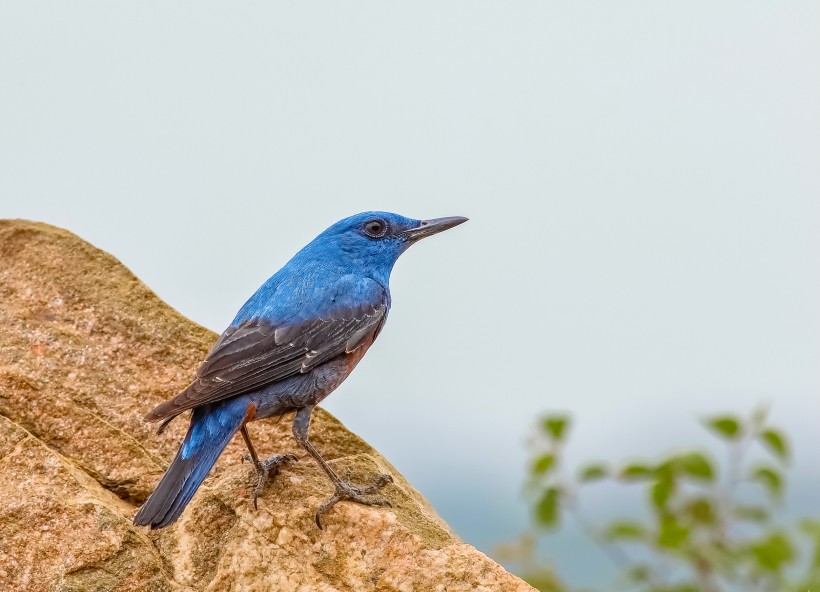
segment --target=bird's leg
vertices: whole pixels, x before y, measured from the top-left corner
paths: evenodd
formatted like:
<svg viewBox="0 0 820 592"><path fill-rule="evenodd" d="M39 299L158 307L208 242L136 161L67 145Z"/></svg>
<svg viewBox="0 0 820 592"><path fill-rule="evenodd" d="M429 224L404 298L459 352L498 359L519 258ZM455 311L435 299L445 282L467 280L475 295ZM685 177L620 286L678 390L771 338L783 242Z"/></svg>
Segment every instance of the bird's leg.
<svg viewBox="0 0 820 592"><path fill-rule="evenodd" d="M291 454L283 455L274 455L264 460L260 461L253 446L245 425L241 425L240 431L250 454L242 458L251 461L256 469L258 478L257 484L253 496L253 504L255 509L258 509L257 500L263 491L266 483L277 475L280 465L297 460L295 456Z"/></svg>
<svg viewBox="0 0 820 592"><path fill-rule="evenodd" d="M352 501L366 505L391 506L389 500L382 498L369 498L364 496L377 491L393 481L392 477L388 474L380 474L371 484L361 487L355 487L348 481L342 479L330 466L314 447L308 438L308 433L313 406L298 409L293 424L293 434L298 443L316 460L335 486L335 493L318 508L315 518L317 526L322 530L321 516L339 501Z"/></svg>

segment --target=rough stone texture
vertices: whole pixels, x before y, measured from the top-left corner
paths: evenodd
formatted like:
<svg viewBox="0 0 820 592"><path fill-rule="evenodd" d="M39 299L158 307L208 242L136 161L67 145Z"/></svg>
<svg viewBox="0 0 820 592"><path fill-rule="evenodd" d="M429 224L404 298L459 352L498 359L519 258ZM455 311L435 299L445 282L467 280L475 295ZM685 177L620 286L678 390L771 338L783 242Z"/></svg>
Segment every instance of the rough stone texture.
<svg viewBox="0 0 820 592"><path fill-rule="evenodd" d="M520 591L533 589L470 546L460 542L433 510L385 459L326 412L315 413L311 439L337 469L363 481L380 471L391 472L396 482L383 490L393 504L392 510L341 503L325 516L326 529L320 532L313 522L314 509L331 493L329 483L313 461L296 447L290 434L290 420L257 422L250 427L260 453L295 452L302 461L285 469L253 510L249 497L254 481L253 468L238 461L244 449L240 438L233 441L178 523L158 532L132 526L131 519L175 453L188 423L181 417L159 436L141 418L156 404L182 389L216 337L168 307L114 258L60 228L24 221L0 221L0 591L115 591L261 590L284 591Z"/></svg>

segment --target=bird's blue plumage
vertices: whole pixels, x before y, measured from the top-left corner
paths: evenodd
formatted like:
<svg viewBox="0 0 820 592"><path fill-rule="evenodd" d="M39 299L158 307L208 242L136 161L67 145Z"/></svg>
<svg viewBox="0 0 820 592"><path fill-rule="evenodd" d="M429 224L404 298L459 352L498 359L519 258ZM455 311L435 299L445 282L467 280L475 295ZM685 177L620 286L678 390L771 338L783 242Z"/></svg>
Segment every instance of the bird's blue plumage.
<svg viewBox="0 0 820 592"><path fill-rule="evenodd" d="M200 407L194 410L188 432L179 451L154 492L140 510L135 519L136 524L149 524L158 529L172 523L178 518L213 466L217 459L244 421L247 411L247 403L237 399L232 399L219 404Z"/></svg>
<svg viewBox="0 0 820 592"><path fill-rule="evenodd" d="M302 445L320 463L339 489L345 486L307 441L307 422L311 409L346 378L381 331L390 308L389 276L396 261L409 246L421 238L462 223L465 218L450 218L422 221L386 212L366 212L341 220L321 233L260 287L243 306L198 369L196 379L183 392L153 409L147 419L168 421L188 408L194 410L188 434L170 468L135 519L135 523L161 527L176 520L231 438L248 421L298 410L294 433ZM249 450L254 454L247 433L243 431Z"/></svg>
<svg viewBox="0 0 820 592"><path fill-rule="evenodd" d="M419 226L422 221L384 212L364 212L339 221L324 231L295 255L284 267L265 282L240 310L231 325L235 326L253 319L265 319L274 322L288 322L295 314L320 316L323 311L331 309L335 303L329 298L332 294L353 301L359 297L369 297L373 289L365 282L347 281L340 292L337 288L336 283L345 276L359 280L370 279L380 284L389 293L389 277L395 262L409 244L399 236L376 241L358 231L361 225L368 220L380 218L389 222L393 228L410 228Z"/></svg>

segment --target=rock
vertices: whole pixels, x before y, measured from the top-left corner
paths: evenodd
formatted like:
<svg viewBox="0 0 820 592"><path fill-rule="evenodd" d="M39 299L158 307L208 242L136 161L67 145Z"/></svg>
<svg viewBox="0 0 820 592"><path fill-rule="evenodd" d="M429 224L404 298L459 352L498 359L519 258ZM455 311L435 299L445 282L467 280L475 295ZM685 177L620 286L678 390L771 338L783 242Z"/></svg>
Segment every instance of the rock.
<svg viewBox="0 0 820 592"><path fill-rule="evenodd" d="M239 460L244 451L240 438L232 442L177 524L157 532L135 527L130 522L172 458L187 427L184 417L172 423L161 436L141 418L156 404L182 389L217 336L168 307L114 258L60 228L24 221L0 221L0 520L0 591L251 591L521 591L533 589L457 537L428 504L380 454L323 410L314 414L311 439L337 469L363 481L378 472L391 472L396 482L383 490L394 506L388 509L340 503L325 516L326 530L318 530L313 521L315 509L332 491L329 483L316 464L294 444L288 419L256 422L250 426L259 453L294 452L302 461L286 468L266 490L255 512L249 498L255 480L252 466Z"/></svg>

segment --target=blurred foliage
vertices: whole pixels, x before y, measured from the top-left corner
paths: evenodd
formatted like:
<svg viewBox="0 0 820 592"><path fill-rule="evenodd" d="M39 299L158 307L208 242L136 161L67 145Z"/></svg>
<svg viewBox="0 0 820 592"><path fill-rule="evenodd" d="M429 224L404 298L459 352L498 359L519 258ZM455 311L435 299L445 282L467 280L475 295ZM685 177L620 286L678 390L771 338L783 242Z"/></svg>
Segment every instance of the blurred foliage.
<svg viewBox="0 0 820 592"><path fill-rule="evenodd" d="M533 529L515 542L499 547L497 555L502 562L516 564L524 578L543 592L565 592L576 589L560 581L547 561L538 558L537 547L539 539L551 535L566 518L573 519L619 569L617 589L646 592L768 592L820 590L820 519L806 519L791 527L775 520L786 490L785 470L792 455L786 435L778 428L768 425L766 409L757 409L747 418L725 415L705 418L702 425L727 447L727 460L721 464L708 452L693 450L673 453L655 461L621 463L587 462L571 472L564 465L564 452L572 422L566 415L547 415L538 422L526 490L531 502ZM594 524L585 516L580 503L580 491L597 483L636 487L643 491L644 518L617 519L605 524Z"/></svg>

